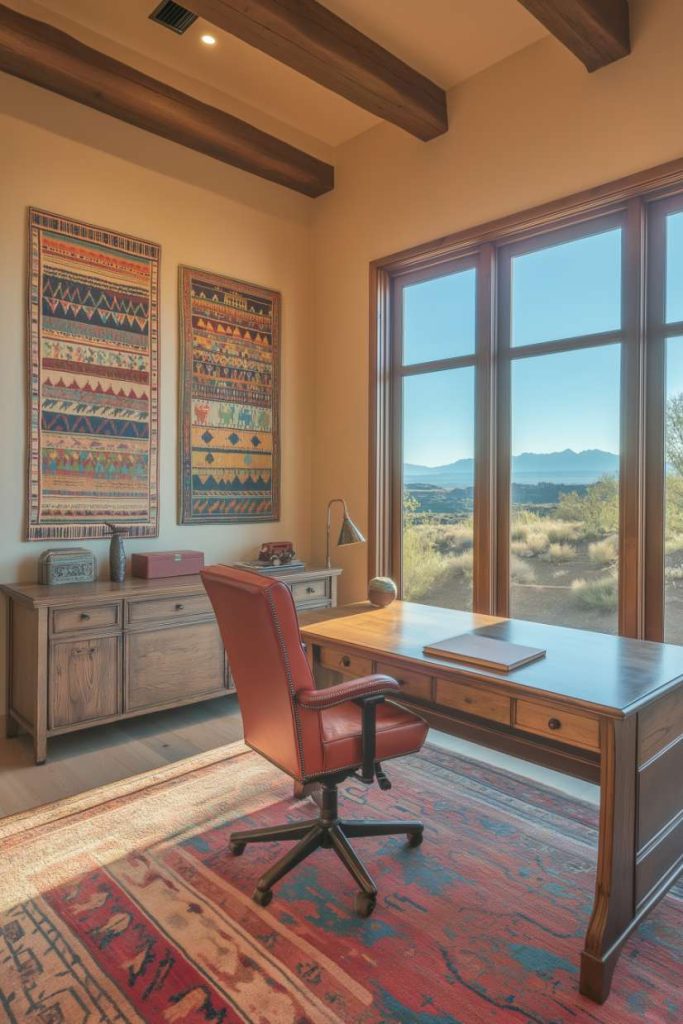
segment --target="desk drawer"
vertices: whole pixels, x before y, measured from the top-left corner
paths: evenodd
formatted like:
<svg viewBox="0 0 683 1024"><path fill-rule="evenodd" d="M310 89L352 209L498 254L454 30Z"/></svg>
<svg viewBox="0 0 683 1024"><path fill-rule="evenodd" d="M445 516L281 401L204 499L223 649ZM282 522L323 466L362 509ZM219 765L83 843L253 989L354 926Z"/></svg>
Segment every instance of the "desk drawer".
<svg viewBox="0 0 683 1024"><path fill-rule="evenodd" d="M319 603L326 600L329 596L328 591L328 579L319 579L317 580L312 580L296 582L290 585L295 604L299 606L305 605L311 602Z"/></svg>
<svg viewBox="0 0 683 1024"><path fill-rule="evenodd" d="M503 694L499 694L488 691L476 686L472 686L445 679L436 679L436 703L440 705L503 724L509 725L511 720L511 700Z"/></svg>
<svg viewBox="0 0 683 1024"><path fill-rule="evenodd" d="M431 687L431 677L414 671L384 663L377 663L375 671L380 674L384 674L395 678L401 685L401 690L405 695L429 702L432 694Z"/></svg>
<svg viewBox="0 0 683 1024"><path fill-rule="evenodd" d="M204 594L192 594L194 595L135 601L128 601L127 606L127 619L130 624L139 624L148 622L167 621L175 619L182 619L195 616L212 614L212 607L208 596Z"/></svg>
<svg viewBox="0 0 683 1024"><path fill-rule="evenodd" d="M347 653L339 649L325 647L320 650L320 663L326 668L332 669L352 678L362 677L372 674L372 660L361 656Z"/></svg>
<svg viewBox="0 0 683 1024"><path fill-rule="evenodd" d="M52 634L62 634L96 629L103 630L120 626L120 614L121 604L117 603L94 605L88 605L66 608L57 608L52 610Z"/></svg>
<svg viewBox="0 0 683 1024"><path fill-rule="evenodd" d="M547 704L516 700L514 725L519 729L574 746L596 751L600 749L598 720L563 711Z"/></svg>

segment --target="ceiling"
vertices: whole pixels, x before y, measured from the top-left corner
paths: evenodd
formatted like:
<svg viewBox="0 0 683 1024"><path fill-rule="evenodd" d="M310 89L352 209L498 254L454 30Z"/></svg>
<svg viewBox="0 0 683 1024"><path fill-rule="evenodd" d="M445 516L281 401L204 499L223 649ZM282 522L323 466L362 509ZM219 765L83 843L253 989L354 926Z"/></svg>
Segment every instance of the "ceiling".
<svg viewBox="0 0 683 1024"><path fill-rule="evenodd" d="M96 0L7 0L8 4L30 16L48 21L92 46L241 117L293 141L292 130L302 145L307 140L328 147L338 146L378 123L380 119L232 36L199 20L181 37L148 19L158 0ZM515 0L323 0L326 6L446 90L467 78L547 35L545 29ZM213 48L201 44L200 35L209 30L218 40ZM278 123L286 129L278 133Z"/></svg>

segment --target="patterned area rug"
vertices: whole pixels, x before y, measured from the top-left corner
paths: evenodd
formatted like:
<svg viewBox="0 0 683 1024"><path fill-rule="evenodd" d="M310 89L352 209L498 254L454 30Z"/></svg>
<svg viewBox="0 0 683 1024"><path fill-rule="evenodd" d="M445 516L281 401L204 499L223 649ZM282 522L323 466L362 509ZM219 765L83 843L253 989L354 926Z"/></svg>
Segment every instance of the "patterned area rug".
<svg viewBox="0 0 683 1024"><path fill-rule="evenodd" d="M239 859L227 852L230 830L311 816L311 806L292 801L290 782L263 760L239 744L155 773L0 822L0 1019L45 1024L156 1022L160 1024L480 1024L636 1024L679 1024L683 1017L683 886L667 896L630 940L616 969L612 998L601 1008L577 994L578 961L592 900L596 834L596 811L543 787L433 748L389 767L394 789L386 794L347 784L342 807L347 817L422 816L427 826L424 845L409 850L399 838L357 841L380 887L376 913L366 921L353 915L353 885L331 851L320 851L281 883L269 908L261 909L249 900L256 878L282 847L252 847Z"/></svg>

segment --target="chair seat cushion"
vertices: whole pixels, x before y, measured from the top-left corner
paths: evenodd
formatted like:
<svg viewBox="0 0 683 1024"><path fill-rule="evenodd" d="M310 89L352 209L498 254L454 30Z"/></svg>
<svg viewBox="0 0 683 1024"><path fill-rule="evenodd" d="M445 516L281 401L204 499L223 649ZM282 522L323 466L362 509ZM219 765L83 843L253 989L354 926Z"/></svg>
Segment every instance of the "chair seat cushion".
<svg viewBox="0 0 683 1024"><path fill-rule="evenodd" d="M324 770L327 771L359 766L362 761L362 713L360 705L349 702L321 711L320 718L324 763ZM428 726L421 718L389 701L385 701L376 707L376 760L382 761L419 750L426 738Z"/></svg>

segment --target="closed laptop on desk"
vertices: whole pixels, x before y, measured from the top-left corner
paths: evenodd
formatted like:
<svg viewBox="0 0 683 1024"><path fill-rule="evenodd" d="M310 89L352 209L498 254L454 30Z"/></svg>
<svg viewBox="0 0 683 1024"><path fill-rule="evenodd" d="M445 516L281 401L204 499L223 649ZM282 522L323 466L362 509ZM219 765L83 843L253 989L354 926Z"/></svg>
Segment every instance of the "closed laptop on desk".
<svg viewBox="0 0 683 1024"><path fill-rule="evenodd" d="M433 644L427 645L423 648L425 654L502 671L507 672L545 656L546 650L512 643L472 633L466 633Z"/></svg>

